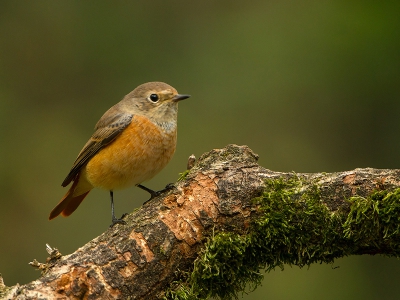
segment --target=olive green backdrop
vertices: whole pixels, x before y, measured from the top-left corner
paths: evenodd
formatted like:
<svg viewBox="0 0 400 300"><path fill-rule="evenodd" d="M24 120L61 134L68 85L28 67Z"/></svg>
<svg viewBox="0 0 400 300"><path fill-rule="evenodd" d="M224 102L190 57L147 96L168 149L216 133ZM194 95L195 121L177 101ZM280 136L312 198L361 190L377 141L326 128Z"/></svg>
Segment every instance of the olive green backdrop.
<svg viewBox="0 0 400 300"><path fill-rule="evenodd" d="M249 145L260 157L260 165L276 171L317 172L346 171L357 167L400 168L400 1L100 1L0 1L0 269L6 284L26 283L38 277L40 273L27 265L34 258L45 261L45 243L58 247L63 254L68 254L106 230L110 222L110 213L108 191L94 190L71 217L47 220L50 211L68 189L60 186L78 153L93 131L94 124L104 112L139 84L149 81L164 81L193 97L180 103L178 144L174 160L148 186L156 190L175 180L186 167L187 157L192 153L199 157L203 152L232 143ZM339 259L332 265L313 265L309 268L289 267L266 274L262 287L243 297L252 299L396 299L400 292L400 262L393 258L365 256ZM115 194L117 215L132 211L149 196L136 187Z"/></svg>

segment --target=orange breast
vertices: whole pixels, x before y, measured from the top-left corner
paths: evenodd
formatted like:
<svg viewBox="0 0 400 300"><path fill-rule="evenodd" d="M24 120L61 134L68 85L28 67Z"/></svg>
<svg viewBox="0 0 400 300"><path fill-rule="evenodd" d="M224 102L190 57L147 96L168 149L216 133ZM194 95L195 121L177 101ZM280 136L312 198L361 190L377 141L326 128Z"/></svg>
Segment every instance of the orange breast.
<svg viewBox="0 0 400 300"><path fill-rule="evenodd" d="M101 150L89 161L84 170L83 174L94 187L98 187L110 190L119 189L138 184L150 179L163 169L173 156L176 146L176 123L173 130L167 132L143 116L135 116L132 120L131 124L111 143Z"/></svg>

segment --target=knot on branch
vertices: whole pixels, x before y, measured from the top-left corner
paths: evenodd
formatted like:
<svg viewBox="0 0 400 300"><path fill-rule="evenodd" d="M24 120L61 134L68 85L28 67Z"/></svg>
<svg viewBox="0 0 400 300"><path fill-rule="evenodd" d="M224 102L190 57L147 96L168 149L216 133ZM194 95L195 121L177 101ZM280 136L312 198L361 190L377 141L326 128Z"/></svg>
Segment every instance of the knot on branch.
<svg viewBox="0 0 400 300"><path fill-rule="evenodd" d="M236 166L245 165L252 166L256 165L258 160L259 156L256 154L246 145L240 146L233 144L231 144L221 149L214 149L210 151L203 154L198 160L192 170L192 172L201 171L211 171L222 168L228 168L233 165Z"/></svg>

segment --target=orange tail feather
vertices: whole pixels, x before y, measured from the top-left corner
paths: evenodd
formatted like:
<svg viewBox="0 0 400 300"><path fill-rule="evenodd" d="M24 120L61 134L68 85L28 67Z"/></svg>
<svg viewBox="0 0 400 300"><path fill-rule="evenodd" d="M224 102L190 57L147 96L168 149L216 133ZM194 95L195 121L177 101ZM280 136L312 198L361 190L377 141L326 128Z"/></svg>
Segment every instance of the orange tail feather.
<svg viewBox="0 0 400 300"><path fill-rule="evenodd" d="M72 214L77 208L90 191L76 197L70 199L70 200L67 204L67 205L62 212L61 211L62 216L66 217Z"/></svg>
<svg viewBox="0 0 400 300"><path fill-rule="evenodd" d="M90 191L90 190L85 193L82 194L77 196L73 196L73 194L77 185L79 181L79 174L75 179L72 186L71 187L65 195L51 212L49 217L49 221L61 214L64 216L68 216L72 214L77 208Z"/></svg>

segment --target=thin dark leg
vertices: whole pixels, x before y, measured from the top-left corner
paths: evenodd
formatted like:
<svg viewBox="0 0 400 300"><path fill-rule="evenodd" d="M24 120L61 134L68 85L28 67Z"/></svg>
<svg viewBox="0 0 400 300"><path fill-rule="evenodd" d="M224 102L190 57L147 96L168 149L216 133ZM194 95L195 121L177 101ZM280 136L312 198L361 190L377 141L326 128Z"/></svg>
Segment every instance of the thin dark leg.
<svg viewBox="0 0 400 300"><path fill-rule="evenodd" d="M127 225L125 224L127 223L123 220L121 219L127 214L125 214L119 219L115 217L114 207L113 196L113 191L110 191L111 206L112 218L112 222L110 226L110 228L117 224Z"/></svg>
<svg viewBox="0 0 400 300"><path fill-rule="evenodd" d="M163 189L159 191L155 191L148 188L140 184L137 185L137 187L141 188L143 190L148 191L146 192L150 193L151 197L142 204L146 204L149 201L163 193L173 188L173 184L171 182L170 184L166 184L168 185Z"/></svg>

